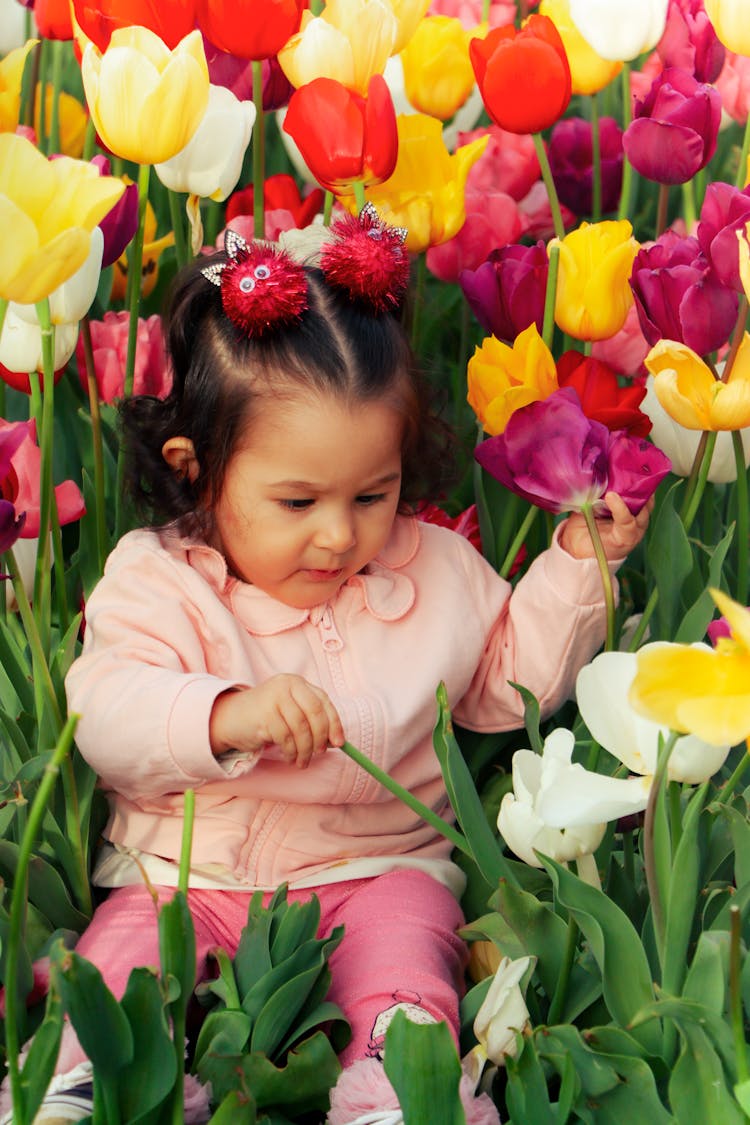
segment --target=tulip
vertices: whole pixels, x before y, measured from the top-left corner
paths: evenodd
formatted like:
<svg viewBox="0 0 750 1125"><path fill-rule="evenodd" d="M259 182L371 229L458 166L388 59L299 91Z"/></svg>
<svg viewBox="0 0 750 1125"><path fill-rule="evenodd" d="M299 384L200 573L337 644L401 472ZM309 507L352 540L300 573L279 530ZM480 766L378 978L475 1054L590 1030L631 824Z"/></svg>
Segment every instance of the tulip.
<svg viewBox="0 0 750 1125"><path fill-rule="evenodd" d="M591 95L597 93L609 84L622 70L622 62L601 57L590 45L573 22L570 12L570 0L540 0L539 13L550 18L559 32L569 64L571 73L572 95Z"/></svg>
<svg viewBox="0 0 750 1125"><path fill-rule="evenodd" d="M490 986L474 1020L473 1029L484 1057L496 1065L503 1065L507 1057L515 1058L518 1053L517 1035L530 1026L530 1016L519 984L532 962L532 957L526 956L513 960L507 957L501 959Z"/></svg>
<svg viewBox="0 0 750 1125"><path fill-rule="evenodd" d="M742 0L704 0L705 9L709 19L720 41L731 51L744 56L750 55L750 24L747 6Z"/></svg>
<svg viewBox="0 0 750 1125"><path fill-rule="evenodd" d="M429 16L421 22L401 55L407 98L417 110L445 121L452 117L466 101L474 86L474 73L469 56L469 43L482 29L466 32L459 20L444 16Z"/></svg>
<svg viewBox="0 0 750 1125"><path fill-rule="evenodd" d="M488 259L475 270L463 270L458 279L470 308L485 331L502 340L512 341L533 323L540 335L542 331L549 262L544 242L540 241L533 246L509 245L490 252Z"/></svg>
<svg viewBox="0 0 750 1125"><path fill-rule="evenodd" d="M666 412L684 427L693 430L738 430L750 426L750 335L746 331L726 381L718 380L704 361L686 345L670 340L659 341L651 350L645 360L646 366L654 377L654 391Z"/></svg>
<svg viewBox="0 0 750 1125"><path fill-rule="evenodd" d="M544 183L540 179L519 203L519 208L526 217L528 225L526 233L527 237L541 239L547 242L556 232L555 222L553 219L549 194ZM563 230L574 225L576 217L564 204L560 203Z"/></svg>
<svg viewBox="0 0 750 1125"><path fill-rule="evenodd" d="M123 194L115 205L102 220L99 226L103 236L102 268L106 268L118 259L135 235L138 221L138 188L133 182L126 182ZM99 170L101 175L110 175L110 162L104 155L97 155L91 161Z"/></svg>
<svg viewBox="0 0 750 1125"><path fill-rule="evenodd" d="M307 0L196 0L196 10L198 25L207 38L220 49L232 54L257 61L277 55L289 38L297 32Z"/></svg>
<svg viewBox="0 0 750 1125"><path fill-rule="evenodd" d="M611 433L603 424L585 417L575 391L569 387L555 391L542 400L533 402L514 411L502 432L480 443L475 450L475 458L482 467L511 491L544 510L557 513L591 508L603 514L606 510L603 498L608 490L618 493L634 515L644 506L670 468L668 457L643 439L631 437L622 431Z"/></svg>
<svg viewBox="0 0 750 1125"><path fill-rule="evenodd" d="M525 219L514 200L503 192L488 193L471 189L467 180L464 198L465 210L465 221L459 232L447 241L428 249L426 257L427 267L434 276L451 284L457 282L461 272L478 268L485 258L488 246L499 248L516 242L525 231Z"/></svg>
<svg viewBox="0 0 750 1125"><path fill-rule="evenodd" d="M593 141L591 124L581 118L571 117L558 122L552 129L548 147L549 162L559 199L577 215L590 215L593 208ZM614 118L604 117L599 120L601 195L601 211L606 213L617 210L621 190L623 165L622 132Z"/></svg>
<svg viewBox="0 0 750 1125"><path fill-rule="evenodd" d="M641 248L634 259L630 282L642 331L649 344L654 345L661 339L671 339L681 342L699 354L705 355L717 349L726 342L736 322L738 306L736 294L722 284L695 237L681 238L674 230L666 230L654 244Z"/></svg>
<svg viewBox="0 0 750 1125"><path fill-rule="evenodd" d="M147 201L144 222L144 241L141 271L141 297L148 297L156 285L159 275L159 261L164 250L174 244L174 232L170 231L164 236L157 238L157 219L151 203ZM111 297L112 300L125 300L129 266L127 255L123 254L114 263ZM127 181L127 177L122 178Z"/></svg>
<svg viewBox="0 0 750 1125"><path fill-rule="evenodd" d="M30 38L23 46L14 49L0 60L0 132L14 132L19 123L22 81L27 58L30 51L38 41Z"/></svg>
<svg viewBox="0 0 750 1125"><path fill-rule="evenodd" d="M31 394L31 381L28 374L35 371L41 376L43 372L42 338L39 324L20 317L15 310L34 306L20 306L12 302L7 307L0 339L0 377L4 383L25 394ZM79 322L58 324L55 329L53 363L55 384L61 378L67 364L75 349L79 333ZM40 385L45 385L42 377Z"/></svg>
<svg viewBox="0 0 750 1125"><path fill-rule="evenodd" d="M95 298L100 278L104 239L100 228L95 228L91 233L89 253L86 260L74 274L49 294L49 308L51 324L56 325L77 323L85 316ZM13 309L20 318L31 324L38 325L39 321L34 304L12 304L8 307Z"/></svg>
<svg viewBox="0 0 750 1125"><path fill-rule="evenodd" d="M486 433L493 435L502 434L514 412L530 403L546 398L558 389L554 359L535 324L521 332L510 347L493 336L488 337L476 349L467 367L468 401Z"/></svg>
<svg viewBox="0 0 750 1125"><path fill-rule="evenodd" d="M113 403L123 395L128 341L129 313L108 310L101 321L91 321L90 326L95 376L100 402ZM138 319L136 356L133 393L152 395L164 399L170 391L172 379L167 361L160 316L152 315L148 319ZM87 382L83 342L79 340L77 348L77 361L80 380L85 391Z"/></svg>
<svg viewBox="0 0 750 1125"><path fill-rule="evenodd" d="M98 133L105 145L116 155L139 164L148 165L164 162L183 149L195 132L206 110L209 94L208 71L200 33L194 30L171 51L153 32L141 27L129 27L115 30L103 55L92 42L85 47L82 60L82 77L88 105Z"/></svg>
<svg viewBox="0 0 750 1125"><path fill-rule="evenodd" d="M614 369L604 361L582 354L575 350L569 350L558 359L556 364L559 387L572 387L576 392L585 416L602 423L611 431L622 430L635 437L645 437L651 430L650 418L639 408L646 392L645 386L631 383L628 387L621 384Z"/></svg>
<svg viewBox="0 0 750 1125"><path fill-rule="evenodd" d="M650 375L646 382L646 394L640 407L653 423L649 439L668 456L672 463L672 472L677 476L688 477L692 471L702 432L686 428L671 417L661 404L654 390L654 378ZM737 467L731 431L722 431L717 433L707 477L708 481L715 484L728 483L737 480ZM750 465L750 428L739 431L743 445L745 465Z"/></svg>
<svg viewBox="0 0 750 1125"><path fill-rule="evenodd" d="M79 100L64 91L57 90L49 83L44 86L44 99L42 99L41 85L37 85L34 113L34 128L37 138L43 134L42 123L47 122L47 130L52 117L53 105L57 101L59 123L59 135L56 155L63 154L78 159L82 156L88 122L88 114ZM42 101L44 101L44 118L42 114Z"/></svg>
<svg viewBox="0 0 750 1125"><path fill-rule="evenodd" d="M654 81L645 99L636 103L633 120L623 134L623 146L630 163L642 176L663 184L679 184L687 182L708 163L715 151L721 115L721 96L713 86L699 82L684 70L672 67L663 71Z"/></svg>
<svg viewBox="0 0 750 1125"><path fill-rule="evenodd" d="M469 131L458 131L457 146L461 147L483 137L487 137L486 149L470 170L466 187L477 192L505 192L516 201L521 201L540 178L540 167L532 136L511 133L492 124Z"/></svg>
<svg viewBox="0 0 750 1125"><path fill-rule="evenodd" d="M69 0L34 0L34 20L40 35L47 39L62 41L72 40L73 34L70 5Z"/></svg>
<svg viewBox="0 0 750 1125"><path fill-rule="evenodd" d="M723 109L732 119L742 125L746 123L750 107L750 58L727 51L724 65L714 84L721 94Z"/></svg>
<svg viewBox="0 0 750 1125"><path fill-rule="evenodd" d="M398 117L398 158L392 175L378 187L369 189L366 194L389 224L407 228L406 248L416 253L448 240L458 233L465 220L464 192L469 171L485 150L488 138L482 137L450 154L443 143L440 121L421 113Z"/></svg>
<svg viewBox="0 0 750 1125"><path fill-rule="evenodd" d="M15 545L24 527L26 516L24 512L16 518L15 506L9 501L0 500L0 555Z"/></svg>
<svg viewBox="0 0 750 1125"><path fill-rule="evenodd" d="M401 52L407 44L430 6L429 0L386 0L396 18L397 24L396 36L391 52L395 55ZM474 23L480 23L477 19Z"/></svg>
<svg viewBox="0 0 750 1125"><path fill-rule="evenodd" d="M367 97L363 97L332 79L319 78L294 91L282 127L294 140L306 162L320 184L337 193L352 192L355 180L368 185L382 182L390 176L396 164L398 137L395 113L388 88L381 75L374 75L370 80Z"/></svg>
<svg viewBox="0 0 750 1125"><path fill-rule="evenodd" d="M0 55L6 55L22 46L26 38L26 19L24 7L15 0L0 0Z"/></svg>
<svg viewBox="0 0 750 1125"><path fill-rule="evenodd" d="M603 59L629 61L652 49L660 39L665 28L668 0L570 0L570 17L583 37Z"/></svg>
<svg viewBox="0 0 750 1125"><path fill-rule="evenodd" d="M303 12L301 28L279 51L278 62L291 85L298 88L320 77L330 78L365 96L372 75L382 73L392 51L397 32L397 20L386 0L329 0L321 16L315 17L308 11Z"/></svg>
<svg viewBox="0 0 750 1125"><path fill-rule="evenodd" d="M650 719L633 709L629 695L642 654L661 647L656 643L644 646L638 653L620 652L602 652L579 672L576 682L576 696L582 719L595 741L626 766L631 773L651 778L656 770L660 737L667 739L669 728ZM687 735L676 742L668 763L669 780L689 784L701 784L721 768L729 752L730 745L717 746L693 735Z"/></svg>
<svg viewBox="0 0 750 1125"><path fill-rule="evenodd" d="M571 95L571 78L569 65L560 35L551 20L542 15L531 15L518 31L512 25L494 29L483 39L472 39L469 47L470 57L485 106L490 117L500 127L516 133L537 133L551 126L566 110Z"/></svg>
<svg viewBox="0 0 750 1125"><path fill-rule="evenodd" d="M41 453L36 443L36 428L34 420L13 423L0 419L0 442L4 434L12 433L14 439L21 437L12 455L10 471L0 479L0 490L4 499L12 503L17 512L27 514L21 534L22 538L34 538L39 536L40 524L40 483ZM55 487L54 492L60 525L65 525L81 518L85 511L84 501L78 486L70 479Z"/></svg>
<svg viewBox="0 0 750 1125"><path fill-rule="evenodd" d="M248 67L247 60L221 51L204 39L204 45L211 84L225 86L241 101L253 99L253 83L252 68ZM264 111L270 112L286 106L293 91L292 87L282 70L276 57L261 61L262 103Z"/></svg>
<svg viewBox="0 0 750 1125"><path fill-rule="evenodd" d="M650 784L641 778L619 779L590 772L571 760L576 740L571 731L558 727L545 738L542 756L525 749L514 752L512 760L513 792L505 794L501 802L497 822L499 831L508 847L522 860L533 867L542 867L537 852L564 864L591 855L601 843L609 820L643 810L646 806ZM565 801L559 799L561 793L565 794Z"/></svg>
<svg viewBox="0 0 750 1125"><path fill-rule="evenodd" d="M689 733L716 747L736 744L750 735L750 611L720 591L712 588L711 595L729 624L731 637L719 638L715 650L707 646L661 643L645 646L637 655L637 671L630 690L630 702L635 710L653 721L681 733Z"/></svg>
<svg viewBox="0 0 750 1125"><path fill-rule="evenodd" d="M706 632L713 646L715 648L720 637L731 637L731 631L728 620L722 616L717 619L711 621L707 627Z"/></svg>
<svg viewBox="0 0 750 1125"><path fill-rule="evenodd" d="M703 0L670 0L667 15L665 30L657 46L657 51L664 67L679 67L691 74L700 82L713 83L721 72L725 60L726 50L718 38L708 18Z"/></svg>
<svg viewBox="0 0 750 1125"><path fill-rule="evenodd" d="M750 303L750 241L750 221L745 224L744 231L741 227L736 233L738 242L738 267L740 280L746 297Z"/></svg>
<svg viewBox="0 0 750 1125"><path fill-rule="evenodd" d="M638 245L632 234L632 227L628 220L613 220L591 224L583 222L578 229L550 243L559 246L559 268L554 320L563 331L581 340L598 340L614 335L622 327L633 298L628 281Z"/></svg>
<svg viewBox="0 0 750 1125"><path fill-rule="evenodd" d="M124 190L124 185L112 177L101 177L93 165L63 157L49 161L25 138L11 134L0 134L0 220L4 234L0 246L0 298L25 303L38 302L75 273L88 258L92 231L117 201Z"/></svg>
<svg viewBox="0 0 750 1125"><path fill-rule="evenodd" d="M169 190L223 202L235 187L241 175L244 156L249 144L256 113L256 107L250 101L240 102L227 88L220 86L209 86L209 98L205 114L189 142L167 161L155 164L156 175Z"/></svg>
<svg viewBox="0 0 750 1125"><path fill-rule="evenodd" d="M644 337L640 327L637 310L634 303L629 309L622 329L613 336L605 340L595 342L592 346L591 355L606 362L619 374L630 378L645 379L646 373L642 363L649 350L649 345Z"/></svg>
<svg viewBox="0 0 750 1125"><path fill-rule="evenodd" d="M737 238L737 233L744 233L747 222L750 218L750 187L740 189L717 180L707 187L696 232L698 241L722 283L739 293L743 292L743 285L740 277Z"/></svg>
<svg viewBox="0 0 750 1125"><path fill-rule="evenodd" d="M87 41L92 41L102 53L109 45L112 34L119 29L132 26L140 26L148 29L158 36L171 50L195 28L195 5L193 0L161 0L156 4L150 0L70 0L75 22L74 28L82 53Z"/></svg>
<svg viewBox="0 0 750 1125"><path fill-rule="evenodd" d="M286 173L278 173L266 178L264 182L264 202L265 236L268 240L276 241L281 231L306 228L323 208L324 192L318 187L303 196L294 178ZM252 237L253 223L254 187L250 185L231 194L227 202L225 213L227 224L242 234L242 222L248 221L248 235ZM222 237L216 244L223 247L224 243Z"/></svg>

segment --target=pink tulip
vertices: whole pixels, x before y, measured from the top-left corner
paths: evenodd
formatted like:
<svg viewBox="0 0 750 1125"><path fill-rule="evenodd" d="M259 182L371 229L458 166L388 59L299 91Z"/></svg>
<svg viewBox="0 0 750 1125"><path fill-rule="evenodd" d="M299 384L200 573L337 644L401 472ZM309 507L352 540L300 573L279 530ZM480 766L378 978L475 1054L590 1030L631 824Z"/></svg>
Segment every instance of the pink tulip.
<svg viewBox="0 0 750 1125"><path fill-rule="evenodd" d="M459 19L465 29L470 31L483 21L483 0L432 0L427 14L432 16L439 15ZM489 27L503 26L514 22L517 14L517 7L516 0L491 0L489 11Z"/></svg>
<svg viewBox="0 0 750 1125"><path fill-rule="evenodd" d="M744 126L747 120L750 109L750 57L727 51L723 68L714 84L720 93L724 110L735 121Z"/></svg>
<svg viewBox="0 0 750 1125"><path fill-rule="evenodd" d="M665 29L656 49L664 67L679 67L693 75L700 82L713 83L721 71L727 51L716 35L705 9L703 0L669 0Z"/></svg>
<svg viewBox="0 0 750 1125"><path fill-rule="evenodd" d="M595 341L592 346L592 356L608 363L618 374L630 377L646 378L647 373L643 362L651 347L641 331L638 315L638 311L634 302L629 308L623 328L612 337L601 341Z"/></svg>
<svg viewBox="0 0 750 1125"><path fill-rule="evenodd" d="M530 135L509 133L494 124L467 132L459 132L457 146L464 146L481 137L488 136L489 140L483 153L471 168L467 180L467 188L479 192L505 192L517 201L523 199L535 183L540 180L541 172L533 140Z"/></svg>
<svg viewBox="0 0 750 1125"><path fill-rule="evenodd" d="M10 467L0 480L0 491L3 499L10 502L18 514L25 514L25 521L20 532L21 538L37 538L40 531L40 486L41 452L36 443L36 428L34 420L23 422L10 422L0 419L0 441L7 440L7 435L12 435L11 440L18 442L10 457ZM86 512L83 497L77 485L71 480L67 480L53 489L60 524L65 525L78 519ZM0 469L3 462L0 458Z"/></svg>
<svg viewBox="0 0 750 1125"><path fill-rule="evenodd" d="M737 238L737 231L744 232L746 224L750 217L750 187L739 189L730 184L715 180L706 190L696 233L698 241L721 282L739 294L744 292L739 273L739 258Z"/></svg>
<svg viewBox="0 0 750 1125"><path fill-rule="evenodd" d="M466 218L464 224L456 236L440 245L427 249L426 264L433 275L446 282L455 283L463 270L474 270L485 260L488 250L503 247L516 242L526 230L526 220L511 197L503 192L496 192L489 195L468 189L465 194L465 206Z"/></svg>
<svg viewBox="0 0 750 1125"><path fill-rule="evenodd" d="M122 396L124 388L129 316L126 311L106 311L103 320L90 322L98 394L101 401L111 403ZM166 358L160 316L154 315L146 319L139 319L138 326L134 388L134 394L151 394L161 398L166 397L171 387L171 377ZM83 343L79 336L76 353L80 380L83 387L87 389L87 381Z"/></svg>

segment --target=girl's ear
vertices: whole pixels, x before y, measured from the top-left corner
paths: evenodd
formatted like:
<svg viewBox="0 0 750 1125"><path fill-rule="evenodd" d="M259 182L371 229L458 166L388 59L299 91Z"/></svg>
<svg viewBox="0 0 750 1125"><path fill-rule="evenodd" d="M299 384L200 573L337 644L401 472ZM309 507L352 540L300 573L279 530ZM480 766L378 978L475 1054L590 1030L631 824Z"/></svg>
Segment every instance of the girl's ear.
<svg viewBox="0 0 750 1125"><path fill-rule="evenodd" d="M183 436L176 436L167 440L162 447L162 455L169 466L181 479L187 477L191 484L196 480L199 472L199 465L192 440Z"/></svg>

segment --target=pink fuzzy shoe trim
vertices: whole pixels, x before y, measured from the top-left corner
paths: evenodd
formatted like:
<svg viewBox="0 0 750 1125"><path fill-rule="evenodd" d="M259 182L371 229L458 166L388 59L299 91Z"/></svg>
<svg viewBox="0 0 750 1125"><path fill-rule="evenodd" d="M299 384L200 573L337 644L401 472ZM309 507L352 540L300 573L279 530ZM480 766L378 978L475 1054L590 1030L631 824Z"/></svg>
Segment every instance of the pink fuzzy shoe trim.
<svg viewBox="0 0 750 1125"><path fill-rule="evenodd" d="M335 1087L331 1091L331 1106L325 1125L354 1125L358 1122L364 1125L381 1121L393 1125L404 1120L399 1113L398 1098L378 1059L365 1059L356 1062L342 1072ZM466 1117L467 1125L499 1125L500 1120L497 1108L487 1094L475 1095L472 1080L467 1074L461 1077L459 1091Z"/></svg>

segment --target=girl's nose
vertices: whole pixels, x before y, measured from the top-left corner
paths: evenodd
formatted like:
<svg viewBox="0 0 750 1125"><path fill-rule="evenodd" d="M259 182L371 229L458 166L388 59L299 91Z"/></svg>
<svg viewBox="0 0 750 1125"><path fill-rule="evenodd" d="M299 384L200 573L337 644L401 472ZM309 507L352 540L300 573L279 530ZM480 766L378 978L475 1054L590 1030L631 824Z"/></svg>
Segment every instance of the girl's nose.
<svg viewBox="0 0 750 1125"><path fill-rule="evenodd" d="M333 516L330 515L321 522L316 535L316 545L340 554L354 546L356 539L353 520L349 514L341 513Z"/></svg>

